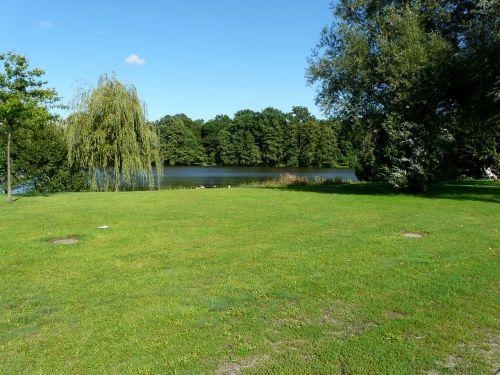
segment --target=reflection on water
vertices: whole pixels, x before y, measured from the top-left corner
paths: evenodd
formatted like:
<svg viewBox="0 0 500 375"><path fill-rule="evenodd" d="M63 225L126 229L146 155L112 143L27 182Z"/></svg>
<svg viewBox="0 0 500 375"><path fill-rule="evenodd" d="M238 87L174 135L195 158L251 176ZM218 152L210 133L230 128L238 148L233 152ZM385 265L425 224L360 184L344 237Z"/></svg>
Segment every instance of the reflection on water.
<svg viewBox="0 0 500 375"><path fill-rule="evenodd" d="M161 187L190 187L203 186L208 188L215 187L227 187L228 185L235 186L245 183L263 181L273 179L287 173L312 179L315 177L319 177L331 179L339 177L345 180L357 180L353 169L341 168L284 168L262 167L164 167ZM138 186L134 187L126 187L122 186L121 190L148 190L148 185L147 180L138 178ZM13 194L21 194L29 191L29 184L15 188ZM156 181L156 170L153 171ZM0 194L3 194L3 189L1 189Z"/></svg>
<svg viewBox="0 0 500 375"><path fill-rule="evenodd" d="M163 170L162 187L191 186L203 186L207 187L232 185L235 186L245 183L268 180L275 178L287 173L308 178L320 177L325 178L331 178L340 177L347 180L356 180L353 169L337 168L283 168L261 167L165 167Z"/></svg>

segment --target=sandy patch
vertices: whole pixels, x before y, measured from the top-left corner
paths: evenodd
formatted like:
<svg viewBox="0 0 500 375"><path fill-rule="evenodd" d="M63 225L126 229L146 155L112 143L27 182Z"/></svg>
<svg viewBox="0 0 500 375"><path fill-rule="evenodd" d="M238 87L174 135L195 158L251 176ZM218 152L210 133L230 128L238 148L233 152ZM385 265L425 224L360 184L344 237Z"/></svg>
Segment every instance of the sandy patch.
<svg viewBox="0 0 500 375"><path fill-rule="evenodd" d="M56 239L48 241L53 244L60 244L65 245L74 244L79 242L79 239L75 237L67 237L69 238Z"/></svg>

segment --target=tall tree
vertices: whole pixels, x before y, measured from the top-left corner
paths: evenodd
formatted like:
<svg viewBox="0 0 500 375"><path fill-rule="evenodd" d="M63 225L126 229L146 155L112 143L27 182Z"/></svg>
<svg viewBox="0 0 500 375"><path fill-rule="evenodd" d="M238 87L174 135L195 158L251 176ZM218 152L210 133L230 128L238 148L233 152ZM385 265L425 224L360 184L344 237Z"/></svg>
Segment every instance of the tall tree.
<svg viewBox="0 0 500 375"><path fill-rule="evenodd" d="M161 156L164 163L170 165L201 165L206 164L206 160L205 151L201 143L201 129L193 131L193 125L197 126L197 123L192 121L184 115L165 116L156 123L160 131ZM186 125L186 122L191 125Z"/></svg>
<svg viewBox="0 0 500 375"><path fill-rule="evenodd" d="M340 154L337 142L337 132L335 127L335 122L331 121L327 121L318 121L320 130L320 138L317 151L317 165L320 167L332 167L337 165L340 158Z"/></svg>
<svg viewBox="0 0 500 375"><path fill-rule="evenodd" d="M236 154L238 158L238 165L247 166L258 166L261 162L261 152L258 141L262 138L261 114L257 112L247 109L236 113L233 120L233 124L229 130L232 132L232 140Z"/></svg>
<svg viewBox="0 0 500 375"><path fill-rule="evenodd" d="M59 99L54 89L45 88L46 82L41 78L44 74L44 71L40 69L29 69L29 60L24 56L10 52L6 54L0 54L0 62L2 62L2 69L0 72L0 131L5 139L6 151L5 163L6 167L7 202L12 203L12 168L11 149L14 134L28 124L30 120L36 117L50 116L46 109L56 104Z"/></svg>
<svg viewBox="0 0 500 375"><path fill-rule="evenodd" d="M496 169L500 169L500 2L496 0L481 0L471 9L466 20L462 21L461 25L464 30L459 33L462 48L458 48L453 57L448 74L448 80L447 93L455 104L454 120L451 126L451 131L455 139L453 152L448 156L448 163L458 168L461 173L471 176L480 177L485 166L491 166Z"/></svg>
<svg viewBox="0 0 500 375"><path fill-rule="evenodd" d="M218 163L224 165L239 165L239 161L235 143L233 139L233 134L226 128L224 128L219 131L217 135L218 149Z"/></svg>
<svg viewBox="0 0 500 375"><path fill-rule="evenodd" d="M183 113L179 114L177 114L172 117L174 117L180 119L186 127L187 127L192 131L193 135L197 138L199 142L201 142L202 132L202 128L204 124L204 121L200 119L198 120L194 120L190 118L190 117Z"/></svg>
<svg viewBox="0 0 500 375"><path fill-rule="evenodd" d="M158 187L161 180L161 164L159 138L155 127L146 122L143 105L139 99L134 86L126 86L120 82L114 76L102 75L96 89L83 93L76 106L76 112L68 118L68 135L69 158L71 165L80 169L87 179L88 184L91 190L101 189L118 191L123 184L135 186L138 178L146 178L151 189L155 188L155 180L152 167L154 163L157 167L156 182Z"/></svg>
<svg viewBox="0 0 500 375"><path fill-rule="evenodd" d="M29 125L18 132L18 136L14 139L13 176L28 189L41 193L47 193L61 191L78 191L84 188L80 173L70 168L68 161L68 150L65 133L64 123L58 119L52 119L48 121L41 121L37 118L32 118Z"/></svg>
<svg viewBox="0 0 500 375"><path fill-rule="evenodd" d="M224 164L221 159L221 149L222 145L221 142L222 140L227 141L223 135L222 138L219 134L222 130L227 129L232 125L232 120L226 115L219 115L214 118L208 121L202 126L202 142L205 149L206 150L207 160L209 164Z"/></svg>
<svg viewBox="0 0 500 375"><path fill-rule="evenodd" d="M263 164L267 166L283 166L284 150L284 129L286 126L286 115L282 112L274 108L266 108L261 113L261 155Z"/></svg>
<svg viewBox="0 0 500 375"><path fill-rule="evenodd" d="M297 167L299 164L299 156L298 133L298 124L293 122L288 119L286 122L285 127L283 131L283 165L287 167ZM287 119L289 116L287 113Z"/></svg>
<svg viewBox="0 0 500 375"><path fill-rule="evenodd" d="M318 166L318 152L319 144L321 140L321 130L318 123L315 119L309 119L300 125L299 130L299 161L301 166L311 167Z"/></svg>
<svg viewBox="0 0 500 375"><path fill-rule="evenodd" d="M498 64L493 58L498 55L498 44L493 35L498 32L498 2L494 0L450 0L439 2L431 0L410 1L396 0L348 0L339 2L335 9L335 20L331 27L324 30L315 54L311 57L308 75L309 83L319 83L318 102L328 114L339 118L351 128L351 142L358 151L358 177L385 180L400 188L417 191L425 190L436 182L443 174L445 154L449 154L460 132L471 126L471 121L460 121L461 108L474 97L483 98L494 93L494 84L470 84L474 82L498 82ZM463 56L468 56L479 39L487 41L480 44L481 56L488 56L489 74L469 63L469 74L457 75ZM492 96L484 112L479 100L473 101L477 104L468 108L475 114L484 113L498 126L498 106L491 105ZM478 38L468 33L478 19L490 20L486 37ZM480 125L475 127L475 133L486 135L493 127L484 126L487 122L484 116L478 116ZM464 84L470 89L457 89ZM480 12L486 5L487 11Z"/></svg>

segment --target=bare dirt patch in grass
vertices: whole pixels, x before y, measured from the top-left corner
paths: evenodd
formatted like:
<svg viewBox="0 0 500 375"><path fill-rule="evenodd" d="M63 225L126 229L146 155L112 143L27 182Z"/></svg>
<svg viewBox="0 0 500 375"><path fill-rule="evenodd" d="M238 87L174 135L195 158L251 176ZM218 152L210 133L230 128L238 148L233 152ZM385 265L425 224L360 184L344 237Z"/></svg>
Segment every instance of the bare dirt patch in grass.
<svg viewBox="0 0 500 375"><path fill-rule="evenodd" d="M333 331L329 331L324 333L343 338L350 337L359 335L365 331L377 325L375 322L370 322L352 319L352 308L346 305L340 301L336 301L332 306L324 310L323 314L319 322L333 329Z"/></svg>
<svg viewBox="0 0 500 375"><path fill-rule="evenodd" d="M427 236L428 234L422 232L404 231L406 232L402 232L402 236L409 238L421 238Z"/></svg>
<svg viewBox="0 0 500 375"><path fill-rule="evenodd" d="M226 364L219 368L216 373L218 375L235 375L246 369L254 368L262 364L267 361L272 357L266 354L261 355L257 355L247 358L243 359L239 361Z"/></svg>
<svg viewBox="0 0 500 375"><path fill-rule="evenodd" d="M355 309L344 301L338 300L334 300L330 305L321 312L320 316L313 318L307 318L299 314L287 316L279 319L274 320L273 325L281 329L285 328L292 329L296 329L305 326L318 326L322 328L324 334L330 337L335 336L342 339L359 335L369 329L378 325L376 322L365 321L355 319L353 311Z"/></svg>
<svg viewBox="0 0 500 375"><path fill-rule="evenodd" d="M486 359L487 363L491 365L494 370L494 375L500 374L500 331L497 330L496 332L490 332L486 334L486 338L484 342L480 345L470 345L469 350L480 355L481 356Z"/></svg>
<svg viewBox="0 0 500 375"><path fill-rule="evenodd" d="M278 340L270 343L271 348L278 353L287 353L294 352L300 356L304 361L309 362L316 360L316 356L305 349L309 343L307 340Z"/></svg>
<svg viewBox="0 0 500 375"><path fill-rule="evenodd" d="M387 318L390 319L396 319L405 317L405 314L402 313L397 311L389 310L387 311L385 311L383 315Z"/></svg>
<svg viewBox="0 0 500 375"><path fill-rule="evenodd" d="M486 334L485 341L479 344L473 343L464 343L459 345L457 351L462 353L473 353L483 357L491 368L493 375L500 375L500 332L491 332ZM464 371L463 373L469 373L468 370L470 368L471 364L466 361L463 356L456 354L450 354L445 360L440 363L441 367L448 370L459 371L457 370ZM426 375L441 375L440 371L436 369L432 369Z"/></svg>
<svg viewBox="0 0 500 375"><path fill-rule="evenodd" d="M370 329L376 326L377 324L372 322L368 322L362 321L358 322L350 321L342 322L335 328L339 329L331 333L334 334L332 335L342 338L357 336Z"/></svg>
<svg viewBox="0 0 500 375"><path fill-rule="evenodd" d="M53 244L58 244L65 245L74 244L79 242L79 240L77 237L73 236L69 237L60 239L55 239L48 241Z"/></svg>
<svg viewBox="0 0 500 375"><path fill-rule="evenodd" d="M444 367L450 369L454 369L458 367L462 360L461 358L455 355L451 355L447 357L445 362L444 363Z"/></svg>

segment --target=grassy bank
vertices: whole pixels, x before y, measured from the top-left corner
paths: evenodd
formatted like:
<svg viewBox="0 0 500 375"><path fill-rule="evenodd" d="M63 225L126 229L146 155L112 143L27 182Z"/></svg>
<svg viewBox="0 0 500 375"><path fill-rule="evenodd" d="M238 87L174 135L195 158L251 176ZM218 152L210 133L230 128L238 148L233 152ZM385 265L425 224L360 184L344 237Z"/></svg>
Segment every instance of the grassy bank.
<svg viewBox="0 0 500 375"><path fill-rule="evenodd" d="M118 193L73 193L20 198L12 205L0 204L0 374L188 373L393 374L492 374L499 366L499 296L500 184L486 182L450 186L432 197L396 195L379 186L357 185L276 189L213 189ZM75 237L81 241L73 245L53 245L49 240ZM408 231L426 234L424 238L405 238L402 233ZM109 225L110 229L98 230L96 226Z"/></svg>

